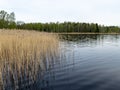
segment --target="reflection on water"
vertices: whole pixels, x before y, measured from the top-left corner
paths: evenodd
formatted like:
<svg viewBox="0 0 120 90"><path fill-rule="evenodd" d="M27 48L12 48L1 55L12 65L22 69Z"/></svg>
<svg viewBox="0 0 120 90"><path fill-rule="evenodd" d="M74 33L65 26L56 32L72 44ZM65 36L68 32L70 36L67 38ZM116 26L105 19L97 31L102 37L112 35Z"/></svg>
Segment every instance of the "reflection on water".
<svg viewBox="0 0 120 90"><path fill-rule="evenodd" d="M120 90L120 84L119 86L120 80L120 35L64 35L63 38L64 40L61 41L61 53L59 58L50 65L49 69L47 69L43 78L44 79L42 84L41 86L42 90Z"/></svg>
<svg viewBox="0 0 120 90"><path fill-rule="evenodd" d="M86 35L65 35L61 36L63 37L60 43L60 52L58 57L52 57L47 59L47 57L45 60L41 61L41 67L45 69L41 69L36 81L34 81L31 85L29 81L28 83L27 80L24 84L23 82L22 84L24 88L21 86L20 90L120 90L120 84L119 86L120 80L120 35L95 35L97 34L92 35L88 35L84 34ZM7 89L4 90L14 90L9 88ZM25 83L27 82L27 83L30 85L25 85L27 84Z"/></svg>

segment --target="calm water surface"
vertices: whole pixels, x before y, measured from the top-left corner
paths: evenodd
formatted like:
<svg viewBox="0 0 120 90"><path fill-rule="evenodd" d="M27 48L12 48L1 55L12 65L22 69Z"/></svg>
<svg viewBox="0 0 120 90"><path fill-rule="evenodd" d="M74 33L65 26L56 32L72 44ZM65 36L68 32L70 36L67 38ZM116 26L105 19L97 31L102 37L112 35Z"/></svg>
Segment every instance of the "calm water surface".
<svg viewBox="0 0 120 90"><path fill-rule="evenodd" d="M61 53L59 59L53 62L52 63L49 69L46 71L43 82L42 90L120 90L120 35L67 35L62 37L67 40L62 40L60 44L61 46Z"/></svg>

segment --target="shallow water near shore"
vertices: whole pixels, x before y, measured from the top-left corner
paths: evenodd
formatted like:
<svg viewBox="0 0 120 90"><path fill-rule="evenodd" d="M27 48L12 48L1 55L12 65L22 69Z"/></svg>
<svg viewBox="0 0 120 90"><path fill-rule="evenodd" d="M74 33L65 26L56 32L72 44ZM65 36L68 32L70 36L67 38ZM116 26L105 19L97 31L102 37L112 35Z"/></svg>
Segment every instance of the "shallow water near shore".
<svg viewBox="0 0 120 90"><path fill-rule="evenodd" d="M53 62L48 70L47 69L43 78L44 79L41 87L42 89L43 90L120 90L120 84L119 86L120 80L120 35L99 35L95 34L93 35L85 34L81 35L63 35L64 40L62 40L60 44L61 48L61 52L60 56L57 60Z"/></svg>

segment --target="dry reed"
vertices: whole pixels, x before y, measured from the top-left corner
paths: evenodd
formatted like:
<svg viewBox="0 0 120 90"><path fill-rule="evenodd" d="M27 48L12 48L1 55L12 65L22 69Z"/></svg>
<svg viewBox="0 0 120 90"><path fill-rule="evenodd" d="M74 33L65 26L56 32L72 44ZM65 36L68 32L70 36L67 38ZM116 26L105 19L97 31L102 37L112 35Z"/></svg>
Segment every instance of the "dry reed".
<svg viewBox="0 0 120 90"><path fill-rule="evenodd" d="M14 89L19 89L20 87L20 81L22 84L22 81L28 78L32 80L34 82L37 78L38 72L40 72L40 69L44 69L45 68L43 64L44 60L48 59L49 61L49 58L54 58L56 55L58 51L58 47L59 43L58 36L55 36L57 35L41 32L32 31L16 30L0 30L0 83L2 84L3 88L4 89L8 87L9 85L10 84L14 86ZM9 88L7 89L9 90Z"/></svg>

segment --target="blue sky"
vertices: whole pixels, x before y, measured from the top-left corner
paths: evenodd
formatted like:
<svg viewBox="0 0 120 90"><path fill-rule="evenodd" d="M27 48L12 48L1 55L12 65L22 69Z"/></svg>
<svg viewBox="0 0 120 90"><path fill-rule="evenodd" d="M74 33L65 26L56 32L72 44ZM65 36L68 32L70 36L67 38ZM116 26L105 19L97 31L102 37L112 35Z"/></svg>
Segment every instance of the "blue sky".
<svg viewBox="0 0 120 90"><path fill-rule="evenodd" d="M4 10L10 13L11 12L15 12L16 18L16 20L20 21L29 22L58 22L56 21L62 22L67 21L82 22L97 23L107 25L116 25L120 26L120 6L120 0L0 0L0 10Z"/></svg>

